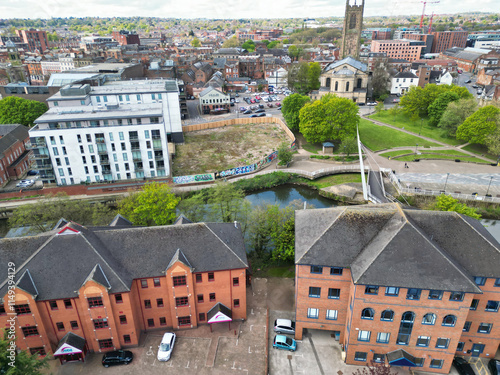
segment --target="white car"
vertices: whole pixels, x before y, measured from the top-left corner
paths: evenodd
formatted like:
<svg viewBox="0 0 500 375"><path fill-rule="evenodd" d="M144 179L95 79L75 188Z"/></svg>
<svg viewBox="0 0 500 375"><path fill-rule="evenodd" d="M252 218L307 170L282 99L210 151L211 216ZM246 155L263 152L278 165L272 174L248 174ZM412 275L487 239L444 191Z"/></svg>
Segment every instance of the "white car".
<svg viewBox="0 0 500 375"><path fill-rule="evenodd" d="M295 322L292 321L288 319L276 319L274 323L274 330L276 333L295 334Z"/></svg>
<svg viewBox="0 0 500 375"><path fill-rule="evenodd" d="M160 361L168 361L171 357L172 352L175 344L176 334L174 333L166 332L163 337L160 345L158 351L157 359Z"/></svg>
<svg viewBox="0 0 500 375"><path fill-rule="evenodd" d="M16 187L27 187L31 186L36 182L33 180L21 180L20 182L16 184Z"/></svg>

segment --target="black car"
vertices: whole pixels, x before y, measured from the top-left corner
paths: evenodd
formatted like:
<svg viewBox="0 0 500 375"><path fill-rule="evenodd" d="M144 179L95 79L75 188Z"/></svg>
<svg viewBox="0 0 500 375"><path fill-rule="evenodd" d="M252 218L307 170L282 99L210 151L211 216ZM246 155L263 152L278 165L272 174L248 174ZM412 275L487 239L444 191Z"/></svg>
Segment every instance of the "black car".
<svg viewBox="0 0 500 375"><path fill-rule="evenodd" d="M498 375L500 372L500 360L493 359L490 359L489 363L488 361L488 367L492 375Z"/></svg>
<svg viewBox="0 0 500 375"><path fill-rule="evenodd" d="M118 351L113 351L105 353L102 359L102 365L105 367L110 367L108 366L123 364L128 365L133 359L133 354L131 351L121 350L116 350Z"/></svg>
<svg viewBox="0 0 500 375"><path fill-rule="evenodd" d="M28 177L29 176L33 176L38 175L39 171L37 170L31 170L27 172Z"/></svg>
<svg viewBox="0 0 500 375"><path fill-rule="evenodd" d="M457 370L460 375L475 375L475 374L470 364L464 359L460 357L455 357L453 360L453 364L454 366Z"/></svg>
<svg viewBox="0 0 500 375"><path fill-rule="evenodd" d="M257 113L261 113L265 112L265 109L261 108L258 109L254 112Z"/></svg>
<svg viewBox="0 0 500 375"><path fill-rule="evenodd" d="M465 81L466 84L471 83L471 79L469 79Z"/></svg>
<svg viewBox="0 0 500 375"><path fill-rule="evenodd" d="M242 113L244 114L252 114L253 112L251 110L247 109L247 110Z"/></svg>

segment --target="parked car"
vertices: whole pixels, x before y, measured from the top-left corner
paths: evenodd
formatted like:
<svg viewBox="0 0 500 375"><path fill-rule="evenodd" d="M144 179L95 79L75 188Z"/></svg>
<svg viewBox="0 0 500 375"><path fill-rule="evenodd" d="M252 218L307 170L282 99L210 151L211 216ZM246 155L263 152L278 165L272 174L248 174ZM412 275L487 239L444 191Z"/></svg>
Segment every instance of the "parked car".
<svg viewBox="0 0 500 375"><path fill-rule="evenodd" d="M278 349L288 350L291 351L295 351L297 347L296 341L293 339L289 337L282 335L276 335L273 341L273 348Z"/></svg>
<svg viewBox="0 0 500 375"><path fill-rule="evenodd" d="M265 109L261 108L258 109L254 112L257 113L261 113L265 112Z"/></svg>
<svg viewBox="0 0 500 375"><path fill-rule="evenodd" d="M257 105L253 105L249 107L249 109L254 110L258 109L258 106Z"/></svg>
<svg viewBox="0 0 500 375"><path fill-rule="evenodd" d="M157 357L158 361L167 361L170 359L175 343L176 335L177 334L168 332L166 333L165 333L160 344L158 351Z"/></svg>
<svg viewBox="0 0 500 375"><path fill-rule="evenodd" d="M492 359L490 359L488 363L488 368L492 375L496 375L500 374L500 360Z"/></svg>
<svg viewBox="0 0 500 375"><path fill-rule="evenodd" d="M239 94L237 93L236 92L235 97L239 97Z"/></svg>
<svg viewBox="0 0 500 375"><path fill-rule="evenodd" d="M279 101L277 104L276 102L276 107L281 107L281 103Z"/></svg>
<svg viewBox="0 0 500 375"><path fill-rule="evenodd" d="M39 174L39 171L37 170L31 170L27 172L27 175L30 176L35 176Z"/></svg>
<svg viewBox="0 0 500 375"><path fill-rule="evenodd" d="M476 88L476 90L479 86L477 84L473 84L472 87L472 88Z"/></svg>
<svg viewBox="0 0 500 375"><path fill-rule="evenodd" d="M250 99L250 101L253 105L254 104L256 103L255 99Z"/></svg>
<svg viewBox="0 0 500 375"><path fill-rule="evenodd" d="M398 98L394 98L393 101L395 103L399 103L400 101L400 99Z"/></svg>
<svg viewBox="0 0 500 375"><path fill-rule="evenodd" d="M133 360L133 354L131 351L121 350L116 350L118 351L113 351L105 353L102 359L102 365L106 368L110 366L122 364L127 365Z"/></svg>
<svg viewBox="0 0 500 375"><path fill-rule="evenodd" d="M259 104L259 108L263 109L264 107L264 105L263 104Z"/></svg>
<svg viewBox="0 0 500 375"><path fill-rule="evenodd" d="M272 109L273 105L272 103L268 103L267 105L270 109L271 107Z"/></svg>
<svg viewBox="0 0 500 375"><path fill-rule="evenodd" d="M471 79L467 79L465 82L465 84L471 83L472 82Z"/></svg>
<svg viewBox="0 0 500 375"><path fill-rule="evenodd" d="M261 100L262 98L258 95L256 95L255 99L257 100Z"/></svg>
<svg viewBox="0 0 500 375"><path fill-rule="evenodd" d="M464 359L460 357L454 357L453 361L453 365L457 370L460 375L475 375L475 374L470 364Z"/></svg>
<svg viewBox="0 0 500 375"><path fill-rule="evenodd" d="M240 112L243 112L247 110L247 108L245 107L241 107L239 108Z"/></svg>
<svg viewBox="0 0 500 375"><path fill-rule="evenodd" d="M378 103L374 101L372 102L367 102L367 106L376 106Z"/></svg>
<svg viewBox="0 0 500 375"><path fill-rule="evenodd" d="M250 117L265 117L266 115L267 114L262 112L260 113L256 113L251 115Z"/></svg>
<svg viewBox="0 0 500 375"><path fill-rule="evenodd" d="M248 109L244 111L243 114L246 114L244 115L248 114L252 114L252 110Z"/></svg>
<svg viewBox="0 0 500 375"><path fill-rule="evenodd" d="M276 319L274 323L274 331L277 333L283 333L295 335L295 322L292 321L288 319Z"/></svg>
<svg viewBox="0 0 500 375"><path fill-rule="evenodd" d="M22 180L16 184L16 187L27 187L31 186L36 182L33 180Z"/></svg>

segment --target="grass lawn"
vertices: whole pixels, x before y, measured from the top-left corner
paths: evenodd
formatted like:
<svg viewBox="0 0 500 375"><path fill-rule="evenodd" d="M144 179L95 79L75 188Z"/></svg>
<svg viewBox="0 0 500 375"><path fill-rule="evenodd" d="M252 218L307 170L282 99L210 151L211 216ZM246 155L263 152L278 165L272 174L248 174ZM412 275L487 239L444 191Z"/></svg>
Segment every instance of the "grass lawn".
<svg viewBox="0 0 500 375"><path fill-rule="evenodd" d="M322 143L303 143L301 146L302 148L311 153L316 154L317 154L322 151Z"/></svg>
<svg viewBox="0 0 500 375"><path fill-rule="evenodd" d="M469 155L459 151L455 150L417 150L423 154L443 154L448 155L459 156L470 157ZM394 150L396 151L392 151L380 154L381 156L388 157L395 157L401 155L412 153L414 153L414 150ZM440 155L432 155L432 157L440 158ZM444 160L447 157L443 157ZM397 160L403 160L398 158Z"/></svg>
<svg viewBox="0 0 500 375"><path fill-rule="evenodd" d="M423 139L397 130L382 126L373 124L371 121L365 119L361 119L359 125L360 137L362 142L373 151L377 151L395 147L414 147L417 143L419 147L428 146L434 146L438 147L441 145L424 140Z"/></svg>
<svg viewBox="0 0 500 375"><path fill-rule="evenodd" d="M466 142L453 138L449 138L442 135L442 129L428 125L427 119L423 119L422 124L420 120L415 122L411 121L407 115L403 113L396 116L392 115L386 110L374 115L368 116L375 120L389 124L419 134L447 144L458 145L465 143Z"/></svg>
<svg viewBox="0 0 500 375"><path fill-rule="evenodd" d="M471 156L465 157L448 156L440 155L425 154L416 155L417 160L418 159L434 159L438 158L444 160L452 160L459 159L462 161L467 161L481 163L485 163L489 164L489 162ZM414 155L407 155L409 156L404 156L397 159L399 161L413 161L414 159Z"/></svg>
<svg viewBox="0 0 500 375"><path fill-rule="evenodd" d="M289 265L281 266L273 266L260 269L253 269L253 277L257 277L264 278L272 277L295 278L295 266L292 264Z"/></svg>
<svg viewBox="0 0 500 375"><path fill-rule="evenodd" d="M470 144L468 145L463 147L464 150L483 156L492 160L492 161L496 161L497 159L498 158L494 155L488 153L487 151L487 147L483 145L477 144Z"/></svg>
<svg viewBox="0 0 500 375"><path fill-rule="evenodd" d="M348 174L340 174L327 176L311 181L307 180L307 182L310 186L314 186L318 188L318 189L323 188L330 186L348 183L357 182L361 182L361 177L360 173L350 173Z"/></svg>

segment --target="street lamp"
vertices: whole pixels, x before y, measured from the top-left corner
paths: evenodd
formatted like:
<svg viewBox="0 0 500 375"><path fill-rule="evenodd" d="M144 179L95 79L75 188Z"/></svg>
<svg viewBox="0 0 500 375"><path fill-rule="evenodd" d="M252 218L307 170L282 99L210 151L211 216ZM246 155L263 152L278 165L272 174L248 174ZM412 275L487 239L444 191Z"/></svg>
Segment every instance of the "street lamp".
<svg viewBox="0 0 500 375"><path fill-rule="evenodd" d="M490 181L487 189L486 196L488 196L489 191L493 177L494 176L490 176Z"/></svg>
<svg viewBox="0 0 500 375"><path fill-rule="evenodd" d="M450 173L447 173L447 176L444 187L444 191L446 194L446 188L448 180Z"/></svg>

